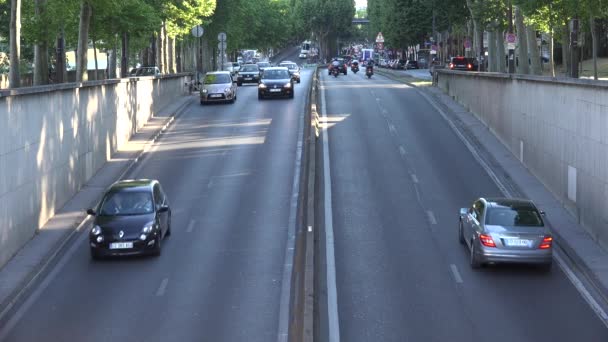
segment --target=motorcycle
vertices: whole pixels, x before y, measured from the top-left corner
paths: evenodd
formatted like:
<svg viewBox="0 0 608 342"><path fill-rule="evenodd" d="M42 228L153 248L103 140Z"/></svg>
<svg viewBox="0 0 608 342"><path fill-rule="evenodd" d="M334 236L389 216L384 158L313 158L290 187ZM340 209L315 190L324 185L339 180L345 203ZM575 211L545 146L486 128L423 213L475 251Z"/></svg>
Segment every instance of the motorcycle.
<svg viewBox="0 0 608 342"><path fill-rule="evenodd" d="M339 74L339 72L338 67L332 67L331 72L332 75L337 78Z"/></svg>
<svg viewBox="0 0 608 342"><path fill-rule="evenodd" d="M370 79L373 74L373 67L371 66L367 66L366 69L366 76Z"/></svg>
<svg viewBox="0 0 608 342"><path fill-rule="evenodd" d="M355 63L351 65L351 71L356 74L359 70L359 68L358 64Z"/></svg>

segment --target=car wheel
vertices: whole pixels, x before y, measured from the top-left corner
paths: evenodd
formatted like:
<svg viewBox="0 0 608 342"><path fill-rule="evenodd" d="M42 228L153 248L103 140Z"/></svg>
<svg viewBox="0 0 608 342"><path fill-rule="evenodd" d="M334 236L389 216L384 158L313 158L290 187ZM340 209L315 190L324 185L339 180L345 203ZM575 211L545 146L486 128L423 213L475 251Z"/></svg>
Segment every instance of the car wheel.
<svg viewBox="0 0 608 342"><path fill-rule="evenodd" d="M551 271L552 267L552 262L550 262L543 264L539 265L540 270L543 272L547 273Z"/></svg>
<svg viewBox="0 0 608 342"><path fill-rule="evenodd" d="M263 96L259 93L258 94L258 100L263 100Z"/></svg>
<svg viewBox="0 0 608 342"><path fill-rule="evenodd" d="M297 81L298 85L299 84L301 80L299 78Z"/></svg>
<svg viewBox="0 0 608 342"><path fill-rule="evenodd" d="M171 236L172 231L171 222L171 217L169 217L168 220L167 230L165 234L165 237Z"/></svg>
<svg viewBox="0 0 608 342"><path fill-rule="evenodd" d="M470 254L470 262L471 268L476 269L480 268L481 267L481 263L478 258L477 253L476 255L475 241L472 241L471 243Z"/></svg>
<svg viewBox="0 0 608 342"><path fill-rule="evenodd" d="M203 105L206 103L202 100L200 100L200 104Z"/></svg>
<svg viewBox="0 0 608 342"><path fill-rule="evenodd" d="M290 92L289 98L293 99L294 97L294 92L292 92L291 94Z"/></svg>
<svg viewBox="0 0 608 342"><path fill-rule="evenodd" d="M99 252L92 248L90 250L91 258L94 260L101 260L102 258L102 257Z"/></svg>
<svg viewBox="0 0 608 342"><path fill-rule="evenodd" d="M462 221L460 221L459 224L458 232L458 236L460 244L465 244L465 238L464 240L463 230Z"/></svg>
<svg viewBox="0 0 608 342"><path fill-rule="evenodd" d="M162 231L158 236L156 241L156 245L154 250L153 253L154 256L160 256L162 251Z"/></svg>

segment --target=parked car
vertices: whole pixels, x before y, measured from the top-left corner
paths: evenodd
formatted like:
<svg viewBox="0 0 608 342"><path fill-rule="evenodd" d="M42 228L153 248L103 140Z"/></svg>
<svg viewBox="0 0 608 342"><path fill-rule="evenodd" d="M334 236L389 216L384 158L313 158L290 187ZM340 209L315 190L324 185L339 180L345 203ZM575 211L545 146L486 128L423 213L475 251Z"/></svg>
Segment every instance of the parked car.
<svg viewBox="0 0 608 342"><path fill-rule="evenodd" d="M237 74L237 86L241 86L244 83L258 83L260 78L260 72L259 68L257 64L246 64L242 66Z"/></svg>
<svg viewBox="0 0 608 342"><path fill-rule="evenodd" d="M237 98L237 85L234 83L232 75L229 71L218 71L214 72L210 72L206 73L200 91L200 103L205 104L211 102L223 102L228 101L231 103L235 102Z"/></svg>
<svg viewBox="0 0 608 342"><path fill-rule="evenodd" d="M476 59L474 58L460 57L452 57L448 66L450 70L472 71L477 71L478 69L478 64Z"/></svg>
<svg viewBox="0 0 608 342"><path fill-rule="evenodd" d="M158 181L145 179L124 180L114 183L105 193L96 209L88 209L87 214L94 216L93 226L89 233L89 241L91 257L97 259L108 256L140 254L146 254L161 255L162 239L171 234L171 211L167 197Z"/></svg>
<svg viewBox="0 0 608 342"><path fill-rule="evenodd" d="M468 208L460 208L458 235L459 242L468 247L471 268L476 268L489 263L528 263L541 265L547 270L551 268L552 262L552 245L553 239L550 230L543 219L544 213L537 208L532 201L525 199L493 198L479 198Z"/></svg>
<svg viewBox="0 0 608 342"><path fill-rule="evenodd" d="M263 72L258 87L258 99L261 100L268 97L286 96L290 98L294 98L294 81L286 67L268 67Z"/></svg>
<svg viewBox="0 0 608 342"><path fill-rule="evenodd" d="M162 75L158 67L140 67L136 68L132 68L129 74L130 77L151 76L158 76Z"/></svg>
<svg viewBox="0 0 608 342"><path fill-rule="evenodd" d="M405 65L405 69L409 70L410 69L419 69L419 66L417 61L413 60L407 60L406 64Z"/></svg>

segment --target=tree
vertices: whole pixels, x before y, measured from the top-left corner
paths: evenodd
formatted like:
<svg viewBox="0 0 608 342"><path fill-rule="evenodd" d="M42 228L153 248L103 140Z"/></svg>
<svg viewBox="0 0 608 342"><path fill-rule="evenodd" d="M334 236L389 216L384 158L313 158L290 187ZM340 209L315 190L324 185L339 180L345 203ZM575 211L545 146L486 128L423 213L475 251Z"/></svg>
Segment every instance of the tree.
<svg viewBox="0 0 608 342"><path fill-rule="evenodd" d="M11 0L10 35L10 64L9 83L11 88L16 88L20 87L20 52L21 24L21 0Z"/></svg>

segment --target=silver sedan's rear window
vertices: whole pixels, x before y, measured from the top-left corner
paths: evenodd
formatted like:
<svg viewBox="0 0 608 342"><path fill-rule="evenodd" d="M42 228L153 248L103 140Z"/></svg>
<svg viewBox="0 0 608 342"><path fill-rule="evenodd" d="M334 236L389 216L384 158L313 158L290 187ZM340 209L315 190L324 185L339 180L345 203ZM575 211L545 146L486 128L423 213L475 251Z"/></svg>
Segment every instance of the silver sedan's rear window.
<svg viewBox="0 0 608 342"><path fill-rule="evenodd" d="M544 225L541 217L538 211L533 208L527 207L520 208L516 207L511 208L505 207L499 208L489 208L487 213L485 222L487 225L510 226L522 226L539 227Z"/></svg>

